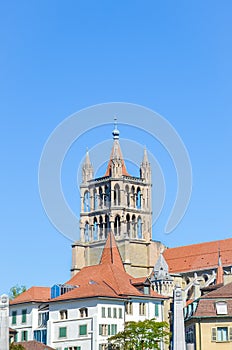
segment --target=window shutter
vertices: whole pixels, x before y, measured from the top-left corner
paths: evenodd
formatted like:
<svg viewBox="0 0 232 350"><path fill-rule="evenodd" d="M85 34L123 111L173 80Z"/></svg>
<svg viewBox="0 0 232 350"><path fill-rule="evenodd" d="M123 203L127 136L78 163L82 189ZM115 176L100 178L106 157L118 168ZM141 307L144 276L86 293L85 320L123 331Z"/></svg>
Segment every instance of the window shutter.
<svg viewBox="0 0 232 350"><path fill-rule="evenodd" d="M106 335L111 335L110 326L109 324L108 326L108 334Z"/></svg>
<svg viewBox="0 0 232 350"><path fill-rule="evenodd" d="M99 335L102 335L102 324L99 324Z"/></svg>
<svg viewBox="0 0 232 350"><path fill-rule="evenodd" d="M232 327L230 327L229 330L229 341L232 341Z"/></svg>
<svg viewBox="0 0 232 350"><path fill-rule="evenodd" d="M217 337L216 333L217 335L216 328L217 327L213 327L212 330L211 336L211 340L212 342L216 342L217 338Z"/></svg>

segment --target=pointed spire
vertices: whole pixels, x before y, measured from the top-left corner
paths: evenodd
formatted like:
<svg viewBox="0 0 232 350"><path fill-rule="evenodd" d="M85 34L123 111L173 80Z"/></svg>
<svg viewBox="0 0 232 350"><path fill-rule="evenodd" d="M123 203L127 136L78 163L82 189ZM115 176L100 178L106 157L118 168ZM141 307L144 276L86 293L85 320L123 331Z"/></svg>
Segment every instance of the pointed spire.
<svg viewBox="0 0 232 350"><path fill-rule="evenodd" d="M125 271L124 268L120 254L116 243L115 238L112 232L109 232L101 257L100 264L112 264L122 270Z"/></svg>
<svg viewBox="0 0 232 350"><path fill-rule="evenodd" d="M224 282L224 277L223 279L224 274L223 269L221 258L220 247L218 249L218 265L216 277L216 285L219 284L223 284Z"/></svg>
<svg viewBox="0 0 232 350"><path fill-rule="evenodd" d="M122 175L130 176L127 171L125 163L123 157L119 142L119 131L117 127L117 119L115 116L114 121L114 129L112 133L114 142L113 141L113 146L111 152L110 160L109 160L105 176L119 177ZM112 169L116 167L117 167L117 171L115 173Z"/></svg>
<svg viewBox="0 0 232 350"><path fill-rule="evenodd" d="M144 151L142 163L144 164L148 164L149 163L148 158L147 151L146 147L144 147Z"/></svg>
<svg viewBox="0 0 232 350"><path fill-rule="evenodd" d="M94 173L93 167L90 160L88 148L86 150L86 154L85 159L82 166L82 180L83 182L87 182L89 180L93 178L93 171Z"/></svg>

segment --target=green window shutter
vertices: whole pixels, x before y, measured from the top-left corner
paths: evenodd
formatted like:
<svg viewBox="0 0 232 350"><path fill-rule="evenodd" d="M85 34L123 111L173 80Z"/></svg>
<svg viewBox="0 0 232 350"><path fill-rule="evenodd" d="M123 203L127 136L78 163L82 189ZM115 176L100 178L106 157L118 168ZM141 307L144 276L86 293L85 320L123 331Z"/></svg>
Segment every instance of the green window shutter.
<svg viewBox="0 0 232 350"><path fill-rule="evenodd" d="M62 338L67 336L67 328L65 327L60 327L59 330L59 338Z"/></svg>
<svg viewBox="0 0 232 350"><path fill-rule="evenodd" d="M113 317L116 318L117 318L117 309L115 308L113 308Z"/></svg>
<svg viewBox="0 0 232 350"><path fill-rule="evenodd" d="M212 342L216 342L217 338L217 332L216 327L213 327L211 331L211 340Z"/></svg>
<svg viewBox="0 0 232 350"><path fill-rule="evenodd" d="M22 323L26 323L27 310L25 309L23 309L22 312Z"/></svg>
<svg viewBox="0 0 232 350"><path fill-rule="evenodd" d="M111 308L108 308L108 317L111 318Z"/></svg>
<svg viewBox="0 0 232 350"><path fill-rule="evenodd" d="M116 324L112 324L111 327L111 335L115 335L117 332L117 325Z"/></svg>
<svg viewBox="0 0 232 350"><path fill-rule="evenodd" d="M87 335L87 325L86 324L84 325L80 325L79 328L79 335L82 336Z"/></svg>
<svg viewBox="0 0 232 350"><path fill-rule="evenodd" d="M102 335L102 324L99 324L99 335Z"/></svg>
<svg viewBox="0 0 232 350"><path fill-rule="evenodd" d="M102 307L102 318L105 318L106 316L105 311L105 307Z"/></svg>
<svg viewBox="0 0 232 350"><path fill-rule="evenodd" d="M109 324L108 326L108 331L107 335L111 335L111 329Z"/></svg>
<svg viewBox="0 0 232 350"><path fill-rule="evenodd" d="M156 303L155 306L155 316L158 317L159 315L159 304Z"/></svg>
<svg viewBox="0 0 232 350"><path fill-rule="evenodd" d="M120 307L119 312L119 318L122 318L122 309Z"/></svg>
<svg viewBox="0 0 232 350"><path fill-rule="evenodd" d="M28 331L25 331L25 341L28 341Z"/></svg>
<svg viewBox="0 0 232 350"><path fill-rule="evenodd" d="M12 325L15 324L16 324L17 320L17 311L12 311Z"/></svg>

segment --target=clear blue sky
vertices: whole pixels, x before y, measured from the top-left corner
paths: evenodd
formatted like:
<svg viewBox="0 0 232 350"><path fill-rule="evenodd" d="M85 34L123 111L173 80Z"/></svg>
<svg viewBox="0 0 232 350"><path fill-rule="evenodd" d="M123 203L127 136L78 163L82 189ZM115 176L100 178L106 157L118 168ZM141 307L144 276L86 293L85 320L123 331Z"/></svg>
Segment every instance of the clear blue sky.
<svg viewBox="0 0 232 350"><path fill-rule="evenodd" d="M71 242L56 231L47 218L40 201L38 186L38 164L43 147L50 134L59 123L71 114L83 108L99 103L117 101L141 104L161 114L174 126L188 149L193 169L193 189L191 201L186 216L171 235L163 235L163 226L169 214L169 204L174 198L172 186L167 191L167 201L161 216L153 230L153 238L161 240L168 246L182 245L231 237L232 232L231 209L232 187L231 183L232 173L231 153L232 145L232 106L231 102L232 80L232 5L231 1L146 1L17 1L0 2L0 66L1 150L1 247L0 262L3 272L0 279L0 293L6 292L17 283L27 285L50 285L68 280L71 263ZM74 173L89 141L87 135L71 153L66 171L63 176L64 188L68 200L78 215L79 208L78 193L75 187ZM161 148L157 147L157 157L161 162L168 184L176 181L163 157ZM95 139L104 141L108 133L100 132ZM128 131L136 139L138 132L125 130L121 130L125 138Z"/></svg>

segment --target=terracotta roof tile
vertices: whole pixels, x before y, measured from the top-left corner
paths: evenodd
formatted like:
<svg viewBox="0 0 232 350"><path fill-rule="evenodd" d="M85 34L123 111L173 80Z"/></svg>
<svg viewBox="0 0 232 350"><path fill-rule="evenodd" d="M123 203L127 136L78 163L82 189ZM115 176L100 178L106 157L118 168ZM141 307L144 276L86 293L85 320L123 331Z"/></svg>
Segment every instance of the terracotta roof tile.
<svg viewBox="0 0 232 350"><path fill-rule="evenodd" d="M23 342L18 342L14 344L21 344L25 349L26 350L55 350L55 349L49 346L39 342L35 341L27 341Z"/></svg>
<svg viewBox="0 0 232 350"><path fill-rule="evenodd" d="M11 305L16 304L28 302L33 302L31 301L38 302L46 302L50 300L50 288L48 287L34 287L36 286L32 287L27 290L14 299L10 301L10 303Z"/></svg>
<svg viewBox="0 0 232 350"><path fill-rule="evenodd" d="M201 270L215 268L218 266L218 249L220 246L220 251L222 263L223 267L232 265L232 238L228 239L185 246L174 248L170 248L165 250L163 254L165 259L169 266L169 273L175 273Z"/></svg>

